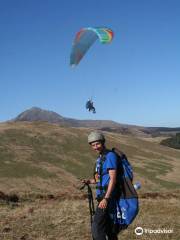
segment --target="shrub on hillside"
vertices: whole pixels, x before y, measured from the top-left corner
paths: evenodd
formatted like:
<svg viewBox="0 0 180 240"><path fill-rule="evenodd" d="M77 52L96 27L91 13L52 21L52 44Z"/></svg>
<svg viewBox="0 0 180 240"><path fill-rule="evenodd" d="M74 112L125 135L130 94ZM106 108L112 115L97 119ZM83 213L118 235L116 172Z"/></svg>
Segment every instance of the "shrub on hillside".
<svg viewBox="0 0 180 240"><path fill-rule="evenodd" d="M179 149L180 149L180 133L176 133L176 135L174 136L161 141L161 145L164 145L172 148Z"/></svg>

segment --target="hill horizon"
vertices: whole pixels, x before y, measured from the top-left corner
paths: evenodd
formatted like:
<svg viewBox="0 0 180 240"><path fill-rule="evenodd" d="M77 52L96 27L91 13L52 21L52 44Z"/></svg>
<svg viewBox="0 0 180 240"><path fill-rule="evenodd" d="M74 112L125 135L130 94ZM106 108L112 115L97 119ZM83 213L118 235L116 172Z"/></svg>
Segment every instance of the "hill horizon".
<svg viewBox="0 0 180 240"><path fill-rule="evenodd" d="M144 136L145 137L154 136L169 135L167 136L174 135L178 132L180 132L180 127L147 127L135 125L125 124L119 123L112 120L93 120L89 119L81 120L70 118L65 117L56 112L49 110L42 109L38 107L31 107L31 108L24 111L19 114L14 118L6 121L5 122L23 121L27 121L31 122L36 121L45 121L51 123L57 123L62 125L60 126L79 127L86 127L93 128L105 131L119 133L127 134Z"/></svg>

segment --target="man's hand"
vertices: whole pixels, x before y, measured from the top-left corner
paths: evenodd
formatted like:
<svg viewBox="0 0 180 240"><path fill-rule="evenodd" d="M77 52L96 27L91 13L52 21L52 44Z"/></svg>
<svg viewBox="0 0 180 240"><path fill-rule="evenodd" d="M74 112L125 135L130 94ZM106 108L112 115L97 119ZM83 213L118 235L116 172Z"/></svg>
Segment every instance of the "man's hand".
<svg viewBox="0 0 180 240"><path fill-rule="evenodd" d="M83 183L86 184L95 184L96 183L95 179L84 179L80 181Z"/></svg>
<svg viewBox="0 0 180 240"><path fill-rule="evenodd" d="M98 207L102 209L106 209L108 204L108 200L104 198L99 204Z"/></svg>
<svg viewBox="0 0 180 240"><path fill-rule="evenodd" d="M86 184L90 184L90 179L85 179L81 180L82 183Z"/></svg>

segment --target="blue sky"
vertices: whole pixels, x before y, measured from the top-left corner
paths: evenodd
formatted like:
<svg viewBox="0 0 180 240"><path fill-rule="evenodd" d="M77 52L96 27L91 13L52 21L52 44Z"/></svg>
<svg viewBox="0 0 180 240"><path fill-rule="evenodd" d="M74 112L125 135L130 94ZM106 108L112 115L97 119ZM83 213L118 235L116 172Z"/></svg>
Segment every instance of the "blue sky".
<svg viewBox="0 0 180 240"><path fill-rule="evenodd" d="M101 119L112 120L122 123L150 126L162 126L175 127L180 126L180 24L180 0L174 0L89 0L60 0L31 0L27 1L21 0L0 0L0 121L8 120L25 110L34 106L54 111L63 116L79 119ZM76 32L87 26L106 26L113 29L115 35L111 45L102 45L98 41L93 45L77 67L73 69L69 67L69 60L72 43ZM84 106L87 99L92 96L97 110L97 114L88 113Z"/></svg>

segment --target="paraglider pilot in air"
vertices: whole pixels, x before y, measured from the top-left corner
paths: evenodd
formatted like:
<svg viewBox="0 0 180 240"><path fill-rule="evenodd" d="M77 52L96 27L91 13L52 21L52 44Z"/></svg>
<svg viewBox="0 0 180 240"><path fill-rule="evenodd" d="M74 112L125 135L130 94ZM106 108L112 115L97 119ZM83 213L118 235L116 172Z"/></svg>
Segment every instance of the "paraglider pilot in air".
<svg viewBox="0 0 180 240"><path fill-rule="evenodd" d="M93 113L96 113L95 107L93 105L93 101L91 99L87 99L89 100L86 102L86 109L88 109L90 113L91 110Z"/></svg>

